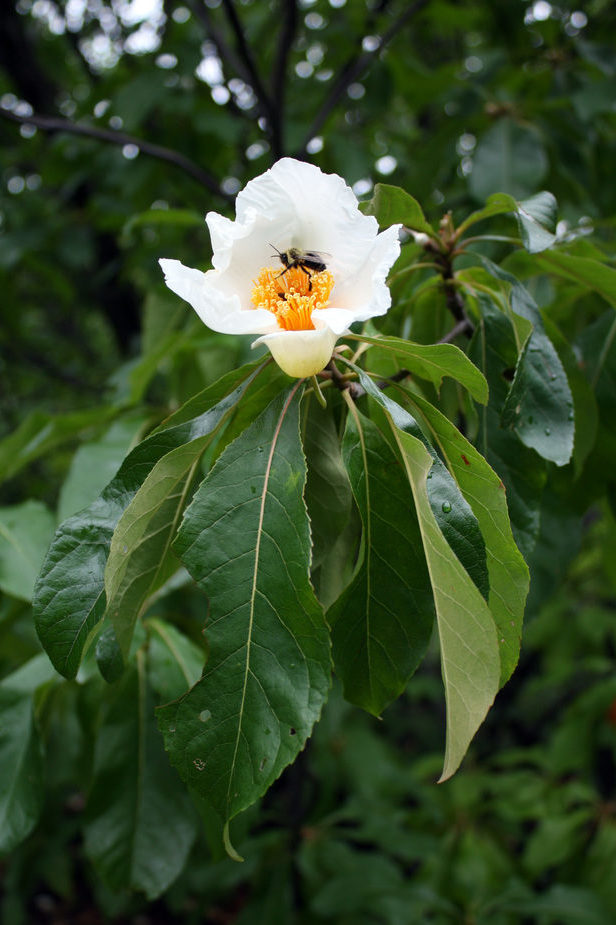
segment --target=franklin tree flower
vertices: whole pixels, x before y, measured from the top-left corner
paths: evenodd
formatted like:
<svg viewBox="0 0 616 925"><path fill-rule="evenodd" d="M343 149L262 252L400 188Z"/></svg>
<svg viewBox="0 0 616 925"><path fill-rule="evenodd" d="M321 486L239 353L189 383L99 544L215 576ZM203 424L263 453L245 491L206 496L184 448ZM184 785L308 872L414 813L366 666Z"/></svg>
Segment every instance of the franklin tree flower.
<svg viewBox="0 0 616 925"><path fill-rule="evenodd" d="M361 214L356 197L340 176L325 174L315 166L284 157L263 174L248 183L237 196L235 221L210 211L206 217L213 249L212 269L206 272L185 267L179 260L160 259L168 288L191 304L207 327L220 333L261 335L253 344L265 343L284 372L297 378L315 375L329 363L336 341L353 323L385 314L392 303L385 277L400 253L397 225L379 233L376 218Z"/></svg>

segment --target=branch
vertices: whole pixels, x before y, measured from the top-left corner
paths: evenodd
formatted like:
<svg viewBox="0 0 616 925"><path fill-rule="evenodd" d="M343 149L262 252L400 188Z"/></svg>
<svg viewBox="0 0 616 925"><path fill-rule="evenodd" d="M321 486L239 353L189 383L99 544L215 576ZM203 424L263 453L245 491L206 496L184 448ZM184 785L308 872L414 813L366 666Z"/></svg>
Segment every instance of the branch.
<svg viewBox="0 0 616 925"><path fill-rule="evenodd" d="M439 344L447 344L453 342L458 336L463 335L470 337L473 331L473 326L467 318L464 318L457 323L443 338L438 341Z"/></svg>
<svg viewBox="0 0 616 925"><path fill-rule="evenodd" d="M283 156L284 150L283 125L287 64L297 25L297 7L296 0L284 0L284 22L280 31L275 61L272 74L272 81L270 91L272 99L276 98L277 104L273 114L272 129L272 147L275 158Z"/></svg>
<svg viewBox="0 0 616 925"><path fill-rule="evenodd" d="M200 21L210 39L215 46L221 60L246 83L250 84L250 76L243 63L232 48L227 42L222 31L218 27L209 8L199 0L187 0L188 5L195 15Z"/></svg>
<svg viewBox="0 0 616 925"><path fill-rule="evenodd" d="M252 87L270 123L273 121L272 116L274 109L269 95L260 77L250 48L248 44L232 0L222 0L223 7L236 38L237 50L249 77L248 82Z"/></svg>
<svg viewBox="0 0 616 925"><path fill-rule="evenodd" d="M115 130L109 130L72 122L67 119L35 114L22 116L0 107L0 116L18 123L33 125L42 130L52 133L61 132L86 137L121 146L130 144L136 146L144 154L169 163L181 169L209 191L229 203L233 202L233 197L225 193L220 187L215 177L179 152Z"/></svg>
<svg viewBox="0 0 616 925"><path fill-rule="evenodd" d="M409 5L378 38L378 46L372 51L358 52L350 57L342 69L322 105L305 137L300 150L296 156L301 158L305 156L307 144L314 136L318 134L331 112L339 102L349 85L355 81L367 69L374 57L384 49L394 37L398 35L407 22L427 4L429 0L417 0Z"/></svg>

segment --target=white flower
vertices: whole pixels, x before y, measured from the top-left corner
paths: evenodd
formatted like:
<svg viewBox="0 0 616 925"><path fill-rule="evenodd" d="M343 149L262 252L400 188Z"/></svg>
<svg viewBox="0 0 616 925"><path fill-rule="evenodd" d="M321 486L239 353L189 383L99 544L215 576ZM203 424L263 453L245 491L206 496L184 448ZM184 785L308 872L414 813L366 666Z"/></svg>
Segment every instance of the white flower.
<svg viewBox="0 0 616 925"><path fill-rule="evenodd" d="M316 166L286 157L251 182L237 195L235 221L210 211L206 217L213 247L212 270L204 272L186 267L176 260L160 259L168 287L191 304L208 328L222 333L263 335L252 344L265 343L281 368L294 378L316 375L329 361L336 341L352 323L385 314L392 303L385 279L400 250L397 224L379 234L376 218L361 214L356 197L340 176L323 174ZM291 248L318 253L325 268L317 270L295 253L287 268L276 252L287 254Z"/></svg>

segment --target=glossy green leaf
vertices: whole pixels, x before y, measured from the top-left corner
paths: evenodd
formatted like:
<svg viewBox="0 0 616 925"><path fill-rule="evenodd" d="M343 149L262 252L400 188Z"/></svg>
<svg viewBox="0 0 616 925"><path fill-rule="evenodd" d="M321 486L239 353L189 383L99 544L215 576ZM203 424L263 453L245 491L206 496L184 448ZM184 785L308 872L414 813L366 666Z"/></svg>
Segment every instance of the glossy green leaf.
<svg viewBox="0 0 616 925"><path fill-rule="evenodd" d="M495 193L489 196L485 207L471 214L459 227L458 231L463 232L476 223L500 214L511 213L515 215L524 247L531 253L538 253L553 245L556 241L555 228L557 204L554 196L549 192L543 191L527 199L520 201L505 193Z"/></svg>
<svg viewBox="0 0 616 925"><path fill-rule="evenodd" d="M210 444L211 434L206 434L169 452L158 461L122 515L112 537L105 573L106 612L115 628L117 639L124 656L128 653L135 623L152 593L157 590L178 567L180 563L170 549L182 514L189 500L202 455Z"/></svg>
<svg viewBox="0 0 616 925"><path fill-rule="evenodd" d="M616 308L616 269L597 260L568 254L563 251L551 251L537 258L537 264L549 273L556 274L564 278L578 283L585 289L590 289L600 294L610 304Z"/></svg>
<svg viewBox="0 0 616 925"><path fill-rule="evenodd" d="M183 868L196 833L195 811L169 763L154 718L154 705L146 674L144 652L139 650L135 667L129 670L105 707L96 742L93 785L87 807L88 821L85 831L85 849L107 886L113 891L131 889L142 890L149 899L154 899L166 890Z"/></svg>
<svg viewBox="0 0 616 925"><path fill-rule="evenodd" d="M312 581L319 600L326 610L350 582L356 563L360 527L353 503L353 496L348 474L344 464L333 410L335 403L328 395L328 407L324 410L313 396L308 395L303 408L303 447L308 466L305 495L311 526L312 550Z"/></svg>
<svg viewBox="0 0 616 925"><path fill-rule="evenodd" d="M344 457L363 524L363 560L353 582L327 614L332 631L332 643L335 669L343 684L346 699L378 716L387 705L401 694L425 653L433 627L434 607L429 575L422 549L420 532L411 494L403 467L374 424L351 407L343 443Z"/></svg>
<svg viewBox="0 0 616 925"><path fill-rule="evenodd" d="M330 681L329 638L322 611L309 583L310 528L302 495L306 473L299 435L299 385L275 399L257 420L227 447L198 490L186 514L174 547L187 567L209 596L210 618L207 628L209 658L201 679L182 699L159 710L159 721L171 759L187 783L196 788L226 822L257 799L303 748L326 698Z"/></svg>
<svg viewBox="0 0 616 925"><path fill-rule="evenodd" d="M508 511L504 484L480 453L434 405L417 395L412 395L411 401L419 410L429 429L430 435L442 454L444 460L477 518L485 542L489 577L489 592L488 603L498 629L502 685L510 677L518 661L525 603L529 587L529 570L514 541Z"/></svg>
<svg viewBox="0 0 616 925"><path fill-rule="evenodd" d="M363 210L366 214L375 216L380 227L384 228L399 223L410 229L434 236L435 232L427 221L419 204L411 195L401 188L387 184L377 183L371 201L367 203Z"/></svg>
<svg viewBox="0 0 616 925"><path fill-rule="evenodd" d="M488 385L482 373L459 348L452 344L437 344L433 345L417 344L395 337L370 337L357 335L353 338L390 353L403 360L412 374L432 382L438 390L444 377L450 377L465 387L478 402L485 404L488 399Z"/></svg>
<svg viewBox="0 0 616 925"><path fill-rule="evenodd" d="M30 693L13 689L4 682L0 687L0 712L2 719L0 726L0 855L9 852L27 836L36 824L42 807L44 792L42 749L34 723L33 699Z"/></svg>
<svg viewBox="0 0 616 925"><path fill-rule="evenodd" d="M198 646L175 626L167 621L157 618L151 618L146 621L149 642L148 649L149 671L152 687L164 703L179 697L197 682L201 674L206 657L204 649Z"/></svg>
<svg viewBox="0 0 616 925"><path fill-rule="evenodd" d="M501 426L501 413L509 391L507 379L516 363L517 353L515 334L511 320L498 310L490 299L482 297L477 301L481 314L470 348L470 355L483 370L490 386L490 399L487 407L479 409L479 434L477 444L482 454L504 483L511 522L515 539L525 559L530 555L539 531L541 497L546 479L546 463L533 451L521 444L516 435Z"/></svg>
<svg viewBox="0 0 616 925"><path fill-rule="evenodd" d="M117 640L114 628L111 626L103 629L96 643L95 654L97 664L102 677L109 683L114 683L119 680L124 671L124 661L120 647Z"/></svg>
<svg viewBox="0 0 616 925"><path fill-rule="evenodd" d="M207 435L213 436L232 411L252 380L243 369L229 375L208 389L210 407L196 418L150 435L129 454L117 474L100 496L90 507L68 519L57 531L45 561L35 589L34 610L37 632L55 667L68 678L76 675L86 641L105 611L104 573L112 535L123 513L158 460L179 446Z"/></svg>
<svg viewBox="0 0 616 925"><path fill-rule="evenodd" d="M505 283L509 290L510 307L515 314L531 322L533 327L518 355L511 387L504 403L501 418L503 427L513 430L524 445L533 449L543 458L561 467L570 461L573 451L575 425L572 395L564 368L556 350L546 333L542 319L536 304L525 287L515 277L483 257L482 262L491 274Z"/></svg>
<svg viewBox="0 0 616 925"><path fill-rule="evenodd" d="M486 715L498 690L501 671L498 640L494 619L483 597L451 548L439 526L428 496L428 479L435 462L422 441L412 434L417 427L412 417L375 386L366 374L360 373L361 384L372 397L382 405L390 419L393 433L399 448L413 494L435 603L441 652L441 662L447 709L446 749L441 782L454 774L463 758L473 737Z"/></svg>
<svg viewBox="0 0 616 925"><path fill-rule="evenodd" d="M53 516L42 502L32 500L10 507L0 508L0 590L23 600L31 601L37 575L54 531L55 523Z"/></svg>
<svg viewBox="0 0 616 925"><path fill-rule="evenodd" d="M539 134L533 129L521 125L509 118L500 118L479 140L473 158L473 166L469 181L470 190L475 197L482 201L492 194L499 192L508 194L516 199L523 199L533 194L545 176L548 166L548 160Z"/></svg>

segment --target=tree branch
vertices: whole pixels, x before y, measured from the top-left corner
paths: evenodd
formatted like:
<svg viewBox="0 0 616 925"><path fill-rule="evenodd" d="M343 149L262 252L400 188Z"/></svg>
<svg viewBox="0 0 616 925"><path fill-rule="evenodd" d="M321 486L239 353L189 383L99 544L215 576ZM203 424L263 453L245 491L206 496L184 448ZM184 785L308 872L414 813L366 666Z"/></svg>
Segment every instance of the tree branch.
<svg viewBox="0 0 616 925"><path fill-rule="evenodd" d="M272 148L276 159L284 154L284 139L283 135L286 74L288 58L295 34L297 23L297 5L296 0L284 0L284 22L280 31L275 61L272 74L272 82L270 90L271 99L276 99L277 103L272 124Z"/></svg>
<svg viewBox="0 0 616 925"><path fill-rule="evenodd" d="M320 108L304 139L300 151L295 155L301 158L305 156L308 142L319 132L332 111L336 106L349 86L365 71L375 56L380 53L401 30L414 15L427 5L428 0L417 0L409 5L378 38L378 45L374 50L359 52L351 56L343 67Z"/></svg>
<svg viewBox="0 0 616 925"><path fill-rule="evenodd" d="M233 197L224 192L220 187L215 177L179 152L118 131L105 129L73 122L67 119L49 116L33 114L28 116L22 116L0 107L0 116L18 123L33 125L41 130L53 133L59 132L92 138L96 140L121 146L133 144L144 154L169 163L179 168L215 195L229 203L233 202Z"/></svg>
<svg viewBox="0 0 616 925"><path fill-rule="evenodd" d="M252 87L268 119L271 124L274 111L271 99L260 77L249 45L246 38L232 0L221 0L227 17L236 38L237 51L248 75L248 82Z"/></svg>

